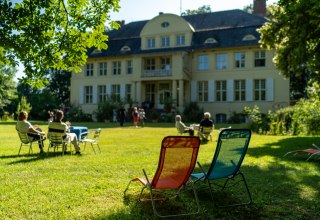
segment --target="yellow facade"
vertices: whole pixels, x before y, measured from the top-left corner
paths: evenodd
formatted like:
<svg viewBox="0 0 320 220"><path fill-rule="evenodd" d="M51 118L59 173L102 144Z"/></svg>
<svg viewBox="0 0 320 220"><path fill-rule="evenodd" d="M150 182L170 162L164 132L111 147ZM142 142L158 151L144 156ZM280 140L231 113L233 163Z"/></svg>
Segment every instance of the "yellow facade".
<svg viewBox="0 0 320 220"><path fill-rule="evenodd" d="M83 66L81 73L72 73L71 86L71 104L80 106L85 113L92 114L96 111L99 101L103 95L110 95L115 93L120 96L123 101L129 95L135 106L140 106L148 100L156 109L164 109L163 100L168 97L172 98L177 109L182 112L185 105L191 102L196 102L206 111L210 111L214 120L223 121L229 118L234 113L240 113L246 105L252 108L256 104L264 114L269 110L273 110L289 105L289 79L284 79L272 63L274 52L261 49L258 43L247 46L229 46L221 47L191 48L195 31L191 24L181 17L173 14L160 14L145 24L140 33L140 52L127 55L126 51L133 49L125 43L117 55L101 56L94 57L89 55L87 65ZM214 45L217 40L213 37L207 37L203 44ZM243 35L241 39L250 41L251 35ZM95 50L90 54L99 53Z"/></svg>

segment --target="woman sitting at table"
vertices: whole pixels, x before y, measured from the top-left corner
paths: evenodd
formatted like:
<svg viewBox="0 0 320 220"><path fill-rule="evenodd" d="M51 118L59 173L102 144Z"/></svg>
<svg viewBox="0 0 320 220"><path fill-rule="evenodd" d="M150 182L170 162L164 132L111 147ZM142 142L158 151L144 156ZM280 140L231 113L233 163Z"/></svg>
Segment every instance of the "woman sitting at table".
<svg viewBox="0 0 320 220"><path fill-rule="evenodd" d="M78 136L74 133L69 133L69 127L66 123L62 122L63 116L64 118L64 114L61 110L57 110L55 113L53 122L50 122L48 127L49 133L52 132L62 132L66 135L64 135L64 140L73 144L77 155L81 155L77 137Z"/></svg>

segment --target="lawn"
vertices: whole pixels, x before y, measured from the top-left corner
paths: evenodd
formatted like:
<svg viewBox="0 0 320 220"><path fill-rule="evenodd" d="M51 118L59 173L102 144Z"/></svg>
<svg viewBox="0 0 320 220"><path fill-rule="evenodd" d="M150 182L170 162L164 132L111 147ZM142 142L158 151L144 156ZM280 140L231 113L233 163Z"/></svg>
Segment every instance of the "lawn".
<svg viewBox="0 0 320 220"><path fill-rule="evenodd" d="M136 203L141 187L138 183L131 185L129 199L124 198L123 193L130 179L137 177L143 177L142 168L146 169L147 173L152 176L157 166L161 141L166 135L176 135L178 131L170 124L146 124L146 128L134 128L128 124L121 129L117 124L107 123L94 123L80 124L93 128L102 127L100 142L102 153L95 155L88 146L82 156L68 155L62 156L52 153L42 156L38 156L39 148L34 144L34 154L28 156L28 147L22 148L22 156L17 156L20 143L15 128L15 122L9 123L0 122L1 141L0 146L0 219L149 219L153 218L151 202ZM233 208L217 208L211 200L207 191L199 192L201 215L190 217L189 219L313 219L320 219L320 160L305 161L305 157L282 157L286 152L293 149L310 147L312 143L320 143L319 137L271 136L253 134L241 171L245 174L254 201L250 205ZM192 196L187 194L179 200L175 200L160 204L159 209L164 212L168 209L178 210L194 208ZM207 166L211 163L216 141L201 144L198 161ZM45 123L38 123L46 132L47 128ZM217 138L218 130L214 130L213 140ZM47 151L49 141L45 140L45 147ZM217 194L217 201L222 197Z"/></svg>

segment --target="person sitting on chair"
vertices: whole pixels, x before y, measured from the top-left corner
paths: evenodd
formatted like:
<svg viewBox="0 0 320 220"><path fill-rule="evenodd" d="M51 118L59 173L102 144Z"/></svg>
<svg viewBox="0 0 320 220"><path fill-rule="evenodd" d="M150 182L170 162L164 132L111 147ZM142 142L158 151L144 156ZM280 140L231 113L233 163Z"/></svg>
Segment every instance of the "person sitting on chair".
<svg viewBox="0 0 320 220"><path fill-rule="evenodd" d="M209 128L209 130L214 128L213 127L214 125L213 120L209 119L211 118L211 114L209 112L205 112L204 114L204 118L200 121L199 133L198 131L199 137L203 140L207 140L205 141L209 140L207 139L209 134L205 133L204 132L204 128Z"/></svg>
<svg viewBox="0 0 320 220"><path fill-rule="evenodd" d="M21 111L18 116L18 121L16 127L16 129L20 132L24 133L28 133L28 136L32 138L32 140L40 140L38 141L39 145L40 153L41 155L43 152L43 141L46 138L42 137L46 134L40 128L36 126L32 126L30 122L26 120L28 119L28 113L25 111Z"/></svg>
<svg viewBox="0 0 320 220"><path fill-rule="evenodd" d="M77 155L81 155L77 137L78 136L74 133L69 133L69 127L66 123L62 122L63 116L64 118L64 114L61 110L57 110L55 113L54 117L54 121L49 123L49 124L48 128L49 132L61 131L65 134L64 139L68 142L72 141L71 142L74 146Z"/></svg>
<svg viewBox="0 0 320 220"><path fill-rule="evenodd" d="M188 127L183 123L180 115L176 115L175 119L176 121L175 125L180 134L188 132L190 136L193 136L194 135L194 131L192 127Z"/></svg>

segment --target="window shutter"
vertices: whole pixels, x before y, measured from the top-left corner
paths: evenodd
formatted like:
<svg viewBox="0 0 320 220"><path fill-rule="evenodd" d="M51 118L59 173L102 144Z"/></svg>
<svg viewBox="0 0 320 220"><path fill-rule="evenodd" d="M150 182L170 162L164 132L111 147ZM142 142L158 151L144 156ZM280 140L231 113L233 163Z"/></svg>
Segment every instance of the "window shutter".
<svg viewBox="0 0 320 220"><path fill-rule="evenodd" d="M97 92L98 94L97 89L97 85L93 85L93 89L92 92L93 92L92 96L93 100L92 99L93 103L93 104L97 104L97 94L98 96Z"/></svg>
<svg viewBox="0 0 320 220"><path fill-rule="evenodd" d="M209 80L208 83L208 101L210 102L214 102L214 95L215 91L214 84L214 80Z"/></svg>
<svg viewBox="0 0 320 220"><path fill-rule="evenodd" d="M232 102L233 100L233 96L234 98L233 93L234 95L233 88L233 81L232 79L228 79L227 82L227 101Z"/></svg>
<svg viewBox="0 0 320 220"><path fill-rule="evenodd" d="M253 101L253 79L246 79L246 101Z"/></svg>
<svg viewBox="0 0 320 220"><path fill-rule="evenodd" d="M197 93L198 95L197 90L197 81L191 81L191 100L192 102L196 102L197 100Z"/></svg>
<svg viewBox="0 0 320 220"><path fill-rule="evenodd" d="M79 102L80 104L84 104L84 87L82 86L80 86L79 91Z"/></svg>
<svg viewBox="0 0 320 220"><path fill-rule="evenodd" d="M266 81L266 100L269 101L273 101L274 99L274 79L272 78L267 78Z"/></svg>
<svg viewBox="0 0 320 220"><path fill-rule="evenodd" d="M110 84L106 84L106 92L108 97L112 96L111 95L111 85Z"/></svg>
<svg viewBox="0 0 320 220"><path fill-rule="evenodd" d="M121 84L120 87L120 95L121 99L124 99L125 97L125 84Z"/></svg>

